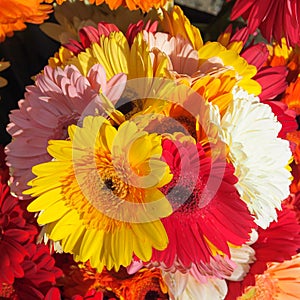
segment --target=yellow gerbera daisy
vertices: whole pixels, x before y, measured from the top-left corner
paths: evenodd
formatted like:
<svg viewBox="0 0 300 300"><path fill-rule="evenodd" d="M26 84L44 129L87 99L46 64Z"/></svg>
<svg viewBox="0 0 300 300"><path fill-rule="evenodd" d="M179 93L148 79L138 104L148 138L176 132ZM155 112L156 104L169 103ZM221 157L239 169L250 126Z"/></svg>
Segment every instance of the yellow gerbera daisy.
<svg viewBox="0 0 300 300"><path fill-rule="evenodd" d="M168 240L165 230L159 218L168 216L172 211L171 206L158 188L168 183L172 177L168 165L160 159L162 154L161 139L157 134L149 134L144 131L138 130L134 122L126 121L120 125L118 129L112 126L110 122L101 116L88 116L84 118L82 128L75 125L68 126L69 140L53 140L49 142L48 152L55 160L33 167L33 173L38 176L28 183L33 187L24 193L37 197L28 207L29 211L41 212L38 218L38 224L45 225L45 232L52 240L61 242L62 249L66 252L73 253L76 261L90 261L92 266L100 270L105 266L110 270L114 267L117 271L121 265L126 266L130 264L134 254L143 261L148 261L151 257L153 248L162 250L166 248Z"/></svg>
<svg viewBox="0 0 300 300"><path fill-rule="evenodd" d="M77 57L73 57L67 63L75 65L85 76L93 65L99 63L105 68L106 74L108 79L119 73L125 73L128 77L128 79L137 78L150 78L164 73L164 67L167 62L167 58L163 59L154 66L152 63L147 43L143 39L142 33L139 33L135 38L130 48L128 41L122 32L112 32L107 38L103 34L100 38L99 43L93 43L90 48L88 48L83 52L79 53Z"/></svg>

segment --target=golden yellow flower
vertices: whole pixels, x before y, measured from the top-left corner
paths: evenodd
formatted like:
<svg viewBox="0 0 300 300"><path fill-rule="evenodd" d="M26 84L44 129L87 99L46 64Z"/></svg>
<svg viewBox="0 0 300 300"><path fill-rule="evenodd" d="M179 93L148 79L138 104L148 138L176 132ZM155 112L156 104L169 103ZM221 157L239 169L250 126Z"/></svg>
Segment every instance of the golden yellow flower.
<svg viewBox="0 0 300 300"><path fill-rule="evenodd" d="M192 25L179 6L174 6L170 12L163 10L163 17L161 23L163 30L173 36L180 35L191 43L196 50L200 49L203 45L202 37L198 28Z"/></svg>
<svg viewBox="0 0 300 300"><path fill-rule="evenodd" d="M94 117L88 116L84 118L82 128L75 125L69 126L69 140L54 140L49 142L48 152L55 160L33 167L33 173L38 176L28 183L33 187L24 193L37 197L28 207L28 211L41 211L38 219L38 223L45 226L45 232L53 241L60 241L63 251L74 254L75 261L85 261L90 260L92 266L100 270L105 266L109 269L117 270L122 266L128 266L134 254L142 260L147 262L151 257L153 248L161 250L166 248L168 240L164 227L159 219L167 216L172 212L171 205L158 189L170 181L172 177L168 165L160 159L162 153L161 138L157 135L138 130L134 122L126 121L116 129L109 121L100 116Z"/></svg>

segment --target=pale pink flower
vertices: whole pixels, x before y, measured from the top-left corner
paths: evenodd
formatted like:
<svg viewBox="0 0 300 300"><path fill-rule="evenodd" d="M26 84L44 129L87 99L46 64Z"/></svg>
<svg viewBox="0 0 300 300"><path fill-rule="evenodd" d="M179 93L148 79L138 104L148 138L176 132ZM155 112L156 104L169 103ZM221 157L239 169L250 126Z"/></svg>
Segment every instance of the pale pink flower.
<svg viewBox="0 0 300 300"><path fill-rule="evenodd" d="M67 136L67 129L70 124L76 124L83 113L88 114L90 108L86 107L92 103L100 103L99 91L105 94L111 101L118 100L123 90L116 88L112 89L113 86L126 80L126 75L122 74L116 75L107 82L104 68L98 64L91 68L86 77L81 74L75 66L66 66L64 70L60 68L54 69L46 65L43 74L38 75L35 84L26 88L25 99L19 101L19 109L12 111L10 118L10 123L7 129L12 136L12 142L6 147L7 163L11 168L13 182L11 188L22 200L25 196L21 195L24 190L28 189L27 182L35 177L31 171L32 166L51 160L51 156L47 152L48 141L52 139L65 139Z"/></svg>

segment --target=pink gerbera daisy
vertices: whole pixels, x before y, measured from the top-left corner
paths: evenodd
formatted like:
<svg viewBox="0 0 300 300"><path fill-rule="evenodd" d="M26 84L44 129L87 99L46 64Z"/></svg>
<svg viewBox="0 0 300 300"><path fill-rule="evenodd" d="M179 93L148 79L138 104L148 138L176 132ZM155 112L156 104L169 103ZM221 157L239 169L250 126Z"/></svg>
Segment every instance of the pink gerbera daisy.
<svg viewBox="0 0 300 300"><path fill-rule="evenodd" d="M241 245L249 239L249 234L254 225L246 205L240 198L234 185L238 179L233 175L234 171L233 166L220 159L214 161L206 155L201 145L185 144L169 140L163 140L163 157L170 167L174 179L161 189L172 204L174 209L172 215L162 220L169 238L169 246L163 251L154 250L152 261L162 263L167 269L174 265L180 265L185 268L190 268L192 263L201 268L203 264L210 264L213 257L222 254L230 256L228 244Z"/></svg>
<svg viewBox="0 0 300 300"><path fill-rule="evenodd" d="M237 0L233 8L231 15L231 19L234 20L241 16L247 21L247 25L250 33L254 33L257 28L259 28L263 36L269 41L273 38L280 42L282 37L286 38L288 44L294 45L300 43L300 28L299 24L300 16L300 5L298 0L275 0L277 1L269 0Z"/></svg>
<svg viewBox="0 0 300 300"><path fill-rule="evenodd" d="M101 65L97 64L91 68L86 77L81 74L75 66L66 66L63 70L59 68L56 69L46 66L43 74L38 75L34 86L28 86L24 100L19 101L19 109L11 112L10 119L11 123L8 126L8 132L12 135L13 141L6 147L7 161L8 165L13 167L12 172L13 179L12 189L21 199L25 196L21 193L28 188L27 184L34 176L31 171L33 166L43 162L49 161L53 158L47 153L47 147L49 139L65 139L67 136L67 129L69 125L77 123L81 115L90 103L101 102L99 94L100 89L111 101L118 100L122 91L117 89L111 89L118 82L126 81L126 75L122 74L115 75L107 83L105 69Z"/></svg>

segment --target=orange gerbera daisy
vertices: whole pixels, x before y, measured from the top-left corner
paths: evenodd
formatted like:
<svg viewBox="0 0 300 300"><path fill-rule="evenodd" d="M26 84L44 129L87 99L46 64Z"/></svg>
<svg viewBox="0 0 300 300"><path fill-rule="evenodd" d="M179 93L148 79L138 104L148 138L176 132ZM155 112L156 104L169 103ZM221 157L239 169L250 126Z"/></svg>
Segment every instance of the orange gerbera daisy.
<svg viewBox="0 0 300 300"><path fill-rule="evenodd" d="M44 1L40 0L28 0L24 1L20 0L9 0L11 1L4 0L0 0L0 42L4 41L6 36L12 36L14 31L21 30L26 28L25 22L37 24L41 23L48 18L48 14L51 13L51 6L46 4L40 4Z"/></svg>
<svg viewBox="0 0 300 300"><path fill-rule="evenodd" d="M285 92L285 95L282 101L288 105L289 109L295 110L298 116L300 113L300 77L298 77L295 82L291 82L289 86L287 88Z"/></svg>
<svg viewBox="0 0 300 300"><path fill-rule="evenodd" d="M90 4L94 4L99 5L105 3L113 10L116 9L121 6L125 6L129 8L131 10L135 10L140 9L146 12L150 10L152 8L157 8L162 7L167 4L168 0L151 0L153 1L147 0L89 0ZM44 2L51 3L56 2L57 4L61 4L67 0L47 0Z"/></svg>
<svg viewBox="0 0 300 300"><path fill-rule="evenodd" d="M256 277L256 287L250 287L246 293L242 297L237 299L244 300L257 300L286 299L293 300L300 299L300 291L299 287L300 281L299 277L300 257L300 253L290 260L280 263L270 263L265 273Z"/></svg>

